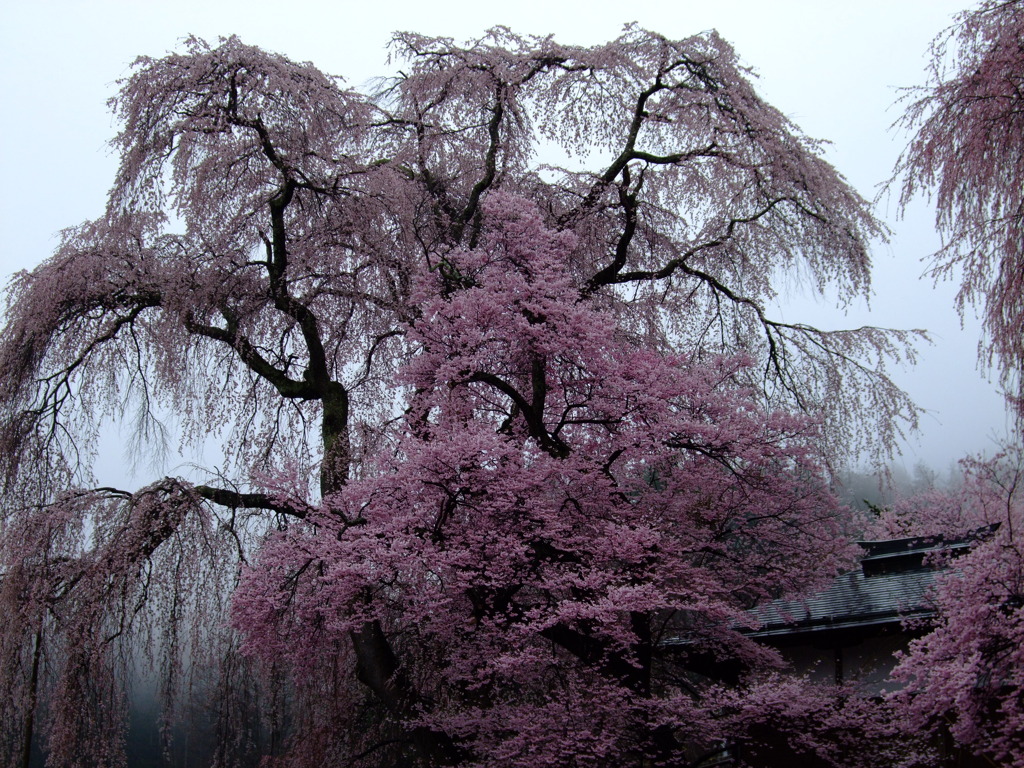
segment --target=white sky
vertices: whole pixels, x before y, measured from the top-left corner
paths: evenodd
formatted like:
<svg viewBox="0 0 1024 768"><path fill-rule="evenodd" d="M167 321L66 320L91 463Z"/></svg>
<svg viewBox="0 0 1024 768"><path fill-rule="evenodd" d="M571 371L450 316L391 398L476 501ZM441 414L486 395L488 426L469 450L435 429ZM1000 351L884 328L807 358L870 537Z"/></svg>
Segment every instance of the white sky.
<svg viewBox="0 0 1024 768"><path fill-rule="evenodd" d="M904 140L888 129L899 114L897 88L922 83L928 43L968 0L775 0L634 0L616 3L526 0L513 3L320 0L206 0L202 2L157 0L0 0L0 273L3 283L16 270L31 268L52 252L58 230L101 214L116 162L105 146L116 130L104 103L137 54L160 56L190 33L211 40L228 34L344 77L354 86L384 72L389 33L401 29L465 40L501 23L520 33L552 34L565 43L591 44L611 40L629 20L676 39L714 27L735 46L742 59L760 74L758 90L811 136L832 141L827 157L867 199L875 197L877 185L887 179ZM927 206L917 206L904 221L895 221L894 205L881 204L878 213L895 231L891 243L875 248L875 293L870 308L855 308L844 317L832 308L797 296L786 309L786 318L834 328L867 325L928 328L937 344L923 350L919 366L896 377L928 411L921 433L903 450L908 468L921 459L941 472L965 453L989 450L1007 425L1002 399L975 366L978 325L971 318L963 331L953 308L953 285L933 287L920 260L938 247Z"/></svg>

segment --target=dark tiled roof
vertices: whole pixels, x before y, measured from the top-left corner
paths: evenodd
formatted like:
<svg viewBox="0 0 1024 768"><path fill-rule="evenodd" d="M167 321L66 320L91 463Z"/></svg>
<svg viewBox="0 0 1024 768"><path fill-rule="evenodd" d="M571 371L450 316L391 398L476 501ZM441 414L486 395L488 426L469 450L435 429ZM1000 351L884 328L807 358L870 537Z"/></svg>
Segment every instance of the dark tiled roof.
<svg viewBox="0 0 1024 768"><path fill-rule="evenodd" d="M898 622L907 617L927 615L931 612L925 597L933 585L936 571L922 568L913 570L866 576L861 569L841 575L825 590L803 600L781 600L772 602L751 611L752 615L761 626L747 635L757 637Z"/></svg>
<svg viewBox="0 0 1024 768"><path fill-rule="evenodd" d="M838 576L828 588L806 599L773 601L749 612L759 626L746 634L754 638L901 622L905 618L928 616L933 612L927 597L935 582L937 560L932 556L955 556L968 550L972 543L989 538L998 527L996 523L959 538L936 536L858 542L864 551L859 569Z"/></svg>

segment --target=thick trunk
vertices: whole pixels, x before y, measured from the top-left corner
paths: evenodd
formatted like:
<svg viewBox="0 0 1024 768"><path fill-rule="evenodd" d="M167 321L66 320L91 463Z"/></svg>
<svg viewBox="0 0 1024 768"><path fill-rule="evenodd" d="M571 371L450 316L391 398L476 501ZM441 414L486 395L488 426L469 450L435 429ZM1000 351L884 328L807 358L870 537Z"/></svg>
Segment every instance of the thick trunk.
<svg viewBox="0 0 1024 768"><path fill-rule="evenodd" d="M348 399L347 392L341 384L332 381L326 385L322 399L324 411L322 429L323 456L320 480L321 495L325 497L343 487L348 480L351 460L351 449L348 428Z"/></svg>
<svg viewBox="0 0 1024 768"><path fill-rule="evenodd" d="M350 632L357 664L356 676L400 723L408 723L424 712L427 703L407 676L382 626L379 621L367 621L357 630ZM331 381L323 398L324 413L322 429L324 452L320 481L322 495L326 497L342 488L348 480L351 459L348 429L348 409L347 394L340 384ZM431 767L456 765L459 761L459 751L447 735L424 727L411 727L407 730L422 765Z"/></svg>
<svg viewBox="0 0 1024 768"><path fill-rule="evenodd" d="M33 648L32 663L29 684L29 692L23 729L22 747L20 764L21 768L29 768L31 761L32 745L34 733L34 720L37 703L38 681L42 647L42 631L38 630L33 637L34 644Z"/></svg>
<svg viewBox="0 0 1024 768"><path fill-rule="evenodd" d="M363 624L360 629L350 633L357 661L357 678L366 685L395 717L401 721L409 721L423 711L424 701L403 671L396 655L379 622L371 621ZM411 740L420 756L423 765L432 767L456 765L459 761L459 750L446 734L423 727L413 727L410 731Z"/></svg>

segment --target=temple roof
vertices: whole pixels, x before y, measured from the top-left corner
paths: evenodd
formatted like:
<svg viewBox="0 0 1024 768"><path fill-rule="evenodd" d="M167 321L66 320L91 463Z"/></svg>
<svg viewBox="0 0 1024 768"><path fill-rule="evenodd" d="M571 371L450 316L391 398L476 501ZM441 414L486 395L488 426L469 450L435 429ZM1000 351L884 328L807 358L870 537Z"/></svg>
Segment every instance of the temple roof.
<svg viewBox="0 0 1024 768"><path fill-rule="evenodd" d="M898 623L909 618L930 616L933 610L928 598L938 573L944 570L949 558L967 550L973 542L991 535L995 527L987 527L962 538L952 539L935 536L858 542L865 552L857 569L840 575L824 590L803 599L777 600L753 609L750 613L760 626L746 634L752 637L764 637L885 624Z"/></svg>
<svg viewBox="0 0 1024 768"><path fill-rule="evenodd" d="M861 569L838 576L829 587L805 599L772 601L751 611L761 627L746 634L756 637L897 622L913 616L927 616L932 612L926 598L934 583L936 571L922 568L915 570L866 576Z"/></svg>

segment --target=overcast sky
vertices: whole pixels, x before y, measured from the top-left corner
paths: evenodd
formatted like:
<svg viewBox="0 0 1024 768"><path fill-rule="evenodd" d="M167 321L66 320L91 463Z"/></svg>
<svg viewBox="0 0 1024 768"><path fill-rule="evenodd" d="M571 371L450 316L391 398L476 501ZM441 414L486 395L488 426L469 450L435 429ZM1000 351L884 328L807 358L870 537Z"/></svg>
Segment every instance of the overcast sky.
<svg viewBox="0 0 1024 768"><path fill-rule="evenodd" d="M52 252L58 230L101 214L116 162L105 146L116 130L105 104L137 55L160 56L190 33L210 40L229 35L345 77L354 87L386 71L386 45L393 30L408 30L466 40L498 24L522 33L552 34L565 43L592 44L613 39L630 20L675 39L715 27L759 74L758 90L811 136L831 141L827 157L866 198L872 199L888 176L906 138L888 129L898 115L899 88L923 83L928 42L949 24L966 0L862 0L851 4L813 0L637 0L609 3L528 0L512 3L370 0L206 1L114 0L5 0L0 6L0 227L0 278L34 266ZM907 468L922 460L941 472L963 454L993 449L993 437L1005 433L1007 425L1002 399L975 364L979 324L970 317L963 331L953 307L953 285L933 286L921 260L939 247L927 205L916 206L903 221L896 221L894 205L881 201L877 212L895 231L890 243L875 248L874 296L870 307L856 307L844 316L831 307L798 296L785 308L786 319L834 328L867 325L929 329L937 343L923 350L919 366L896 377L928 412L921 433L903 449Z"/></svg>

